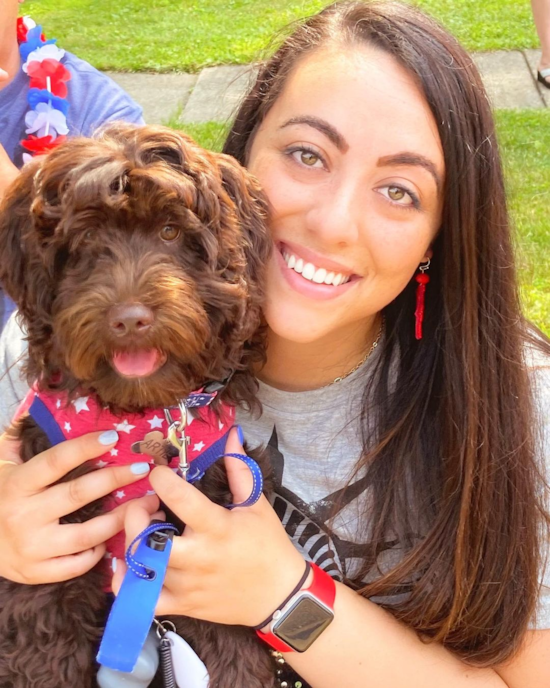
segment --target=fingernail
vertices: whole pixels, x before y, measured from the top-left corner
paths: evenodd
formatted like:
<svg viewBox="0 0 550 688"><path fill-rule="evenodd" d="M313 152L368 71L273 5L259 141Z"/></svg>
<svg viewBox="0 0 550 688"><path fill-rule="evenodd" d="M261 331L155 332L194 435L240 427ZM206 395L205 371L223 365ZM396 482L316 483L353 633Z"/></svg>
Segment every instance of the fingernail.
<svg viewBox="0 0 550 688"><path fill-rule="evenodd" d="M130 468L132 473L137 475L141 475L149 472L150 468L150 464L144 462L135 463L131 464Z"/></svg>
<svg viewBox="0 0 550 688"><path fill-rule="evenodd" d="M99 438L99 442L103 445L109 445L114 443L118 441L119 437L118 433L114 430L109 430L111 431L106 431L101 434Z"/></svg>
<svg viewBox="0 0 550 688"><path fill-rule="evenodd" d="M117 558L115 557L113 557L111 563L112 572L115 573L117 568Z"/></svg>
<svg viewBox="0 0 550 688"><path fill-rule="evenodd" d="M240 443L243 444L245 440L243 431L241 426L239 425L237 425L237 432Z"/></svg>

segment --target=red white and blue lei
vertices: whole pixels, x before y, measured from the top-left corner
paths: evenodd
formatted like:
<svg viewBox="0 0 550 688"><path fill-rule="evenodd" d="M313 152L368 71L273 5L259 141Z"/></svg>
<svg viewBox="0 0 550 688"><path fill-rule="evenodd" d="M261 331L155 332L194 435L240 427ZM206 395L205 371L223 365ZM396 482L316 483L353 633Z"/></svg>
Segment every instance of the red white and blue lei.
<svg viewBox="0 0 550 688"><path fill-rule="evenodd" d="M28 152L23 154L23 161L27 162L35 155L44 154L61 143L69 132L67 124L67 115L69 107L67 100L67 83L72 76L62 62L65 56L65 51L57 47L55 38L47 41L41 30L30 17L18 18L17 30L23 71L29 76L30 82L28 101L30 108L25 117L25 121L27 138L21 141L21 145Z"/></svg>

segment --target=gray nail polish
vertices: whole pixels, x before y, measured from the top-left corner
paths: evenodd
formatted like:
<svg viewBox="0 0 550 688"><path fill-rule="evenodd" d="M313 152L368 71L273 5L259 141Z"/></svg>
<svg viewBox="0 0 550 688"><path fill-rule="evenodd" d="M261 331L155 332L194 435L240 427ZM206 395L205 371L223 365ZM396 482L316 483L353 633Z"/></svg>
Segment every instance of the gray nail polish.
<svg viewBox="0 0 550 688"><path fill-rule="evenodd" d="M149 472L150 468L150 464L149 464L145 462L138 462L140 463L135 463L131 464L131 471L133 474L140 475L144 474Z"/></svg>
<svg viewBox="0 0 550 688"><path fill-rule="evenodd" d="M119 437L118 433L114 430L110 430L102 433L99 437L99 442L103 445L109 445L114 443L118 441Z"/></svg>

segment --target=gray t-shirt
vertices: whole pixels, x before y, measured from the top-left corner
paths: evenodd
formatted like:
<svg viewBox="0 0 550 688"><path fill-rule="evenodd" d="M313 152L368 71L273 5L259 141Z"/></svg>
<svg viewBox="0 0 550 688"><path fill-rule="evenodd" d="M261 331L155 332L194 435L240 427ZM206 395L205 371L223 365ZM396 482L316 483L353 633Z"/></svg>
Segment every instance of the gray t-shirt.
<svg viewBox="0 0 550 688"><path fill-rule="evenodd" d="M281 391L260 382L259 396L263 406L263 413L257 418L239 409L237 419L250 446L266 444L273 467L276 485L272 503L288 534L306 559L313 561L337 579L354 578L358 568L355 546L363 540L365 529L360 516L368 505L368 490L363 476L359 475L341 501L342 488L347 485L362 450L361 429L359 419L365 385L372 373L379 353L379 348L362 367L341 382L318 390L294 393ZM7 426L28 386L20 380L18 360L24 355L25 346L20 329L12 316L0 339L0 426ZM533 377L541 426L542 456L550 479L550 359L530 352L527 361ZM541 589L538 614L531 624L531 628L550 629L550 565L541 574ZM376 563L383 571L399 559L399 551L389 546ZM339 507L329 526L326 519L335 513L335 503Z"/></svg>

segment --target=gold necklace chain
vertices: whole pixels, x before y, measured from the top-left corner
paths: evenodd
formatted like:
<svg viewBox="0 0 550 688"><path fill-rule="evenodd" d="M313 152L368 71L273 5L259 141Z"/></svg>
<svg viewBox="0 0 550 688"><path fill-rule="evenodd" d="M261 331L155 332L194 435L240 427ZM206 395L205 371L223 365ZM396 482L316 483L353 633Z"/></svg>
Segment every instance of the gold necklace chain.
<svg viewBox="0 0 550 688"><path fill-rule="evenodd" d="M382 337L384 331L385 323L385 319L383 315L379 330L377 335L370 348L364 357L350 370L343 375L337 377L331 382L321 387L321 389L332 385L336 383L340 382L348 377L360 368L370 357L377 347Z"/></svg>

